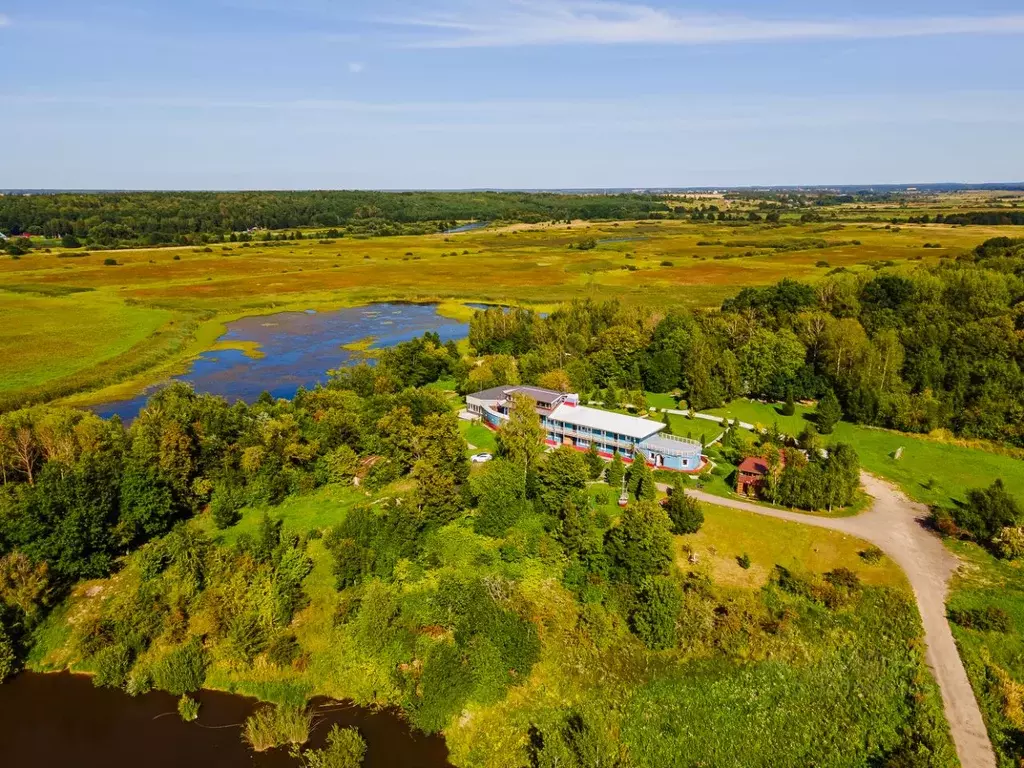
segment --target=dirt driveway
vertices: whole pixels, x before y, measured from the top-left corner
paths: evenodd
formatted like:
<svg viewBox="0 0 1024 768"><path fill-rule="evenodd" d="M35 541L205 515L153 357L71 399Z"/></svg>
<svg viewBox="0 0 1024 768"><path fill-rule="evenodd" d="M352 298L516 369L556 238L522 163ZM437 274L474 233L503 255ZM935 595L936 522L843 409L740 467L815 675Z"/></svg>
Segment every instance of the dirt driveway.
<svg viewBox="0 0 1024 768"><path fill-rule="evenodd" d="M865 489L875 500L870 510L855 517L833 519L777 510L744 501L717 497L697 490L687 490L688 495L708 503L747 511L791 522L841 531L875 544L905 571L914 593L924 626L928 662L940 687L945 711L962 768L995 768L996 761L979 708L960 657L946 617L945 602L951 577L958 567L958 561L943 545L939 538L922 524L929 512L925 506L912 501L891 485L867 473L862 473L862 482Z"/></svg>

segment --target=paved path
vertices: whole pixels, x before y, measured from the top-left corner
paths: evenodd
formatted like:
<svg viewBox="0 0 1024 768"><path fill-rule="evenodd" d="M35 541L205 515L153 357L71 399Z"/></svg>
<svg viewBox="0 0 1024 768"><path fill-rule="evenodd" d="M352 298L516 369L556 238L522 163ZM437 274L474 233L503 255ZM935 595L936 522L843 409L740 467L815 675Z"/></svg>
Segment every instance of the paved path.
<svg viewBox="0 0 1024 768"><path fill-rule="evenodd" d="M868 541L879 547L904 570L913 589L924 627L928 662L940 687L946 715L962 768L995 768L996 761L979 708L960 657L946 617L945 603L950 578L958 566L958 561L923 523L928 513L927 507L912 501L889 484L867 473L862 473L863 487L875 500L870 510L858 516L845 518L825 518L773 509L736 499L723 498L695 490L687 490L688 495L708 503L747 511L783 520L840 531Z"/></svg>
<svg viewBox="0 0 1024 768"><path fill-rule="evenodd" d="M692 413L693 418L713 422L723 426L726 421L725 418L702 413ZM690 417L691 411L686 411L674 409L660 409L662 413L666 412L670 414L686 417ZM749 431L755 431L755 425L744 422L738 422L738 426ZM659 409L653 409L656 411Z"/></svg>

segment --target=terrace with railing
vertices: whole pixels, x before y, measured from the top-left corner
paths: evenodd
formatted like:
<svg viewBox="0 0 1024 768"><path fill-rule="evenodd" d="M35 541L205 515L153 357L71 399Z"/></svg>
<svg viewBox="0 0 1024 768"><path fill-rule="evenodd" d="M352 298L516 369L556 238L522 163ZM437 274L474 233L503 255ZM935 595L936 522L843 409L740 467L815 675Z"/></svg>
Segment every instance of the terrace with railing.
<svg viewBox="0 0 1024 768"><path fill-rule="evenodd" d="M700 454L703 449L703 445L700 441L688 438L683 438L672 435L657 434L645 440L640 447L646 450L668 455L687 457Z"/></svg>

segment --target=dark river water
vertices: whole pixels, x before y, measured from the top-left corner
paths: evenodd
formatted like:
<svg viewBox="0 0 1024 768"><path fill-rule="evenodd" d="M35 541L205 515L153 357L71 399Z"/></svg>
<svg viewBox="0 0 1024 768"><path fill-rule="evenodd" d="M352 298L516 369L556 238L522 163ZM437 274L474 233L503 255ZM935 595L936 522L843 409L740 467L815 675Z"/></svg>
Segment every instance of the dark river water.
<svg viewBox="0 0 1024 768"><path fill-rule="evenodd" d="M300 387L310 388L327 379L327 371L355 362L361 356L340 347L374 336L376 348L391 346L432 331L437 332L443 341L463 339L468 335L468 326L440 316L435 305L379 303L329 312L289 312L243 319L230 323L220 341L249 341L259 343L263 357L256 360L237 350L211 351L196 359L185 374L177 378L193 385L197 392L223 396L230 401L254 402L264 390L279 398L291 398ZM135 398L103 404L90 409L105 418L118 414L124 421L131 421L145 405L148 398L158 386Z"/></svg>
<svg viewBox="0 0 1024 768"><path fill-rule="evenodd" d="M184 724L177 713L177 698L159 691L133 698L118 690L95 688L89 678L67 674L22 674L0 687L0 766L7 768L237 768L297 768L302 763L290 757L284 748L254 754L242 740L242 724L258 705L254 699L214 692L200 692L196 698L202 703L198 721ZM368 745L364 768L450 768L443 738L415 733L398 715L390 711L378 712L324 699L314 700L316 726L309 746L322 747L332 724L357 727Z"/></svg>

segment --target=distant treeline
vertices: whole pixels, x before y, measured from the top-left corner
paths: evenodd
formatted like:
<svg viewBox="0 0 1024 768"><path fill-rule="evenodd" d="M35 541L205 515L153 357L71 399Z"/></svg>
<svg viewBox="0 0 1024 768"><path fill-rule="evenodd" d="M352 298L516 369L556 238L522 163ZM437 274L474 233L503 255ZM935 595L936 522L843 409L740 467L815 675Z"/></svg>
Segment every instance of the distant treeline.
<svg viewBox="0 0 1024 768"><path fill-rule="evenodd" d="M469 220L533 222L576 219L635 219L670 210L660 197L634 194L590 195L472 192L417 192L399 193L344 191L311 192L194 192L78 193L0 197L0 231L12 235L27 233L52 237L71 236L104 246L124 242L154 245L186 241L197 234L224 234L258 228L277 230L301 227L342 227L353 225L360 230L374 229L367 224L397 224L434 223L437 229L444 229L455 222Z"/></svg>
<svg viewBox="0 0 1024 768"><path fill-rule="evenodd" d="M945 215L940 213L933 218L928 215L908 219L908 223L936 223L952 225L1018 226L1024 226L1024 210L1011 211L1003 210L1001 211L979 211L958 213Z"/></svg>

